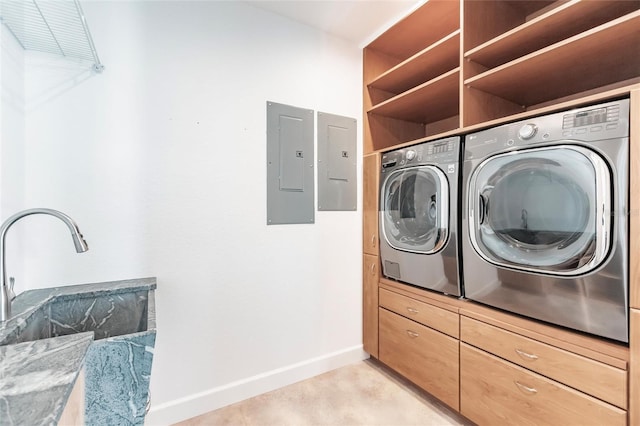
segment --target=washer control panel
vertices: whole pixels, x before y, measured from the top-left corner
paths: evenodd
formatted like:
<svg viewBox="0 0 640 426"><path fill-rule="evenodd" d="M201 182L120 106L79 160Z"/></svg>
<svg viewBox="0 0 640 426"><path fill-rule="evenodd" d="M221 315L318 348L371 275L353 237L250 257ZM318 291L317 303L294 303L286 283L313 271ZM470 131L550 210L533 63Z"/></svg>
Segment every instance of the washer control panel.
<svg viewBox="0 0 640 426"><path fill-rule="evenodd" d="M381 161L381 172L384 173L393 169L401 167L408 167L416 165L435 164L455 164L459 161L460 147L460 136L436 141L418 144L413 146L392 151L383 154Z"/></svg>

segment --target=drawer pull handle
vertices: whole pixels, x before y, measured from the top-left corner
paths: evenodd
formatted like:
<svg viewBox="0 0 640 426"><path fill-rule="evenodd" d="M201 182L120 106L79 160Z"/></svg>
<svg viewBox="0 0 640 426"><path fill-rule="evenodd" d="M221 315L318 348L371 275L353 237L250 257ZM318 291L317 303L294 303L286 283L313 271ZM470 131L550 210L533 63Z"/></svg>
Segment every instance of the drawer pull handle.
<svg viewBox="0 0 640 426"><path fill-rule="evenodd" d="M375 275L375 263L372 263L370 267L370 269L371 275Z"/></svg>
<svg viewBox="0 0 640 426"><path fill-rule="evenodd" d="M372 235L371 239L371 243L372 247L376 247L376 236L374 235Z"/></svg>
<svg viewBox="0 0 640 426"><path fill-rule="evenodd" d="M416 338L419 337L419 334L415 332L410 330L406 330L407 334L412 338Z"/></svg>
<svg viewBox="0 0 640 426"><path fill-rule="evenodd" d="M418 314L419 312L419 311L413 308L409 307L406 308L409 313L414 314Z"/></svg>
<svg viewBox="0 0 640 426"><path fill-rule="evenodd" d="M529 387L522 384L517 381L514 381L514 382L518 387L520 390L526 392L524 393L532 394L536 394L537 392L538 391L534 388Z"/></svg>
<svg viewBox="0 0 640 426"><path fill-rule="evenodd" d="M538 356L533 354L530 354L521 350L516 348L515 351L515 352L523 358L527 360L529 360L533 361L538 359Z"/></svg>

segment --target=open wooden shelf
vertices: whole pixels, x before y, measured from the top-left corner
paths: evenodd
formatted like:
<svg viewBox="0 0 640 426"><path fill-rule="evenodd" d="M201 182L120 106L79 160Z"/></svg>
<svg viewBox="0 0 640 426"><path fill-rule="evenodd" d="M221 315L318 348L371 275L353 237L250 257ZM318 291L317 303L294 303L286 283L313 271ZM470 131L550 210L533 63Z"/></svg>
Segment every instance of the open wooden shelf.
<svg viewBox="0 0 640 426"><path fill-rule="evenodd" d="M568 2L563 2L552 9L503 34L472 49L465 53L465 58L491 68L502 64L583 32L634 11L640 9L640 2L634 1L602 1L572 0Z"/></svg>
<svg viewBox="0 0 640 426"><path fill-rule="evenodd" d="M451 70L459 66L460 42L460 30L456 30L442 39L431 45L394 67L390 69L369 83L369 86L374 88L397 94L410 89Z"/></svg>
<svg viewBox="0 0 640 426"><path fill-rule="evenodd" d="M434 122L453 116L458 115L459 105L459 67L452 70L399 95L394 97L371 108L368 113L386 116L403 120L421 123Z"/></svg>
<svg viewBox="0 0 640 426"><path fill-rule="evenodd" d="M464 84L472 88L480 90L526 107L636 77L640 76L640 56L637 51L640 44L640 11L636 11L580 34L465 80Z"/></svg>
<svg viewBox="0 0 640 426"><path fill-rule="evenodd" d="M634 149L638 144L637 120L640 100L640 0L428 0L363 49L363 152L371 158L365 164L369 169L364 179L378 176L380 153L446 137L460 136L506 123L630 96L632 100L630 146L631 212L639 191L637 163L632 160L640 155ZM639 261L633 256L636 239L630 239L631 359L621 359L618 368L624 369L628 363L628 424L640 424L640 407L630 401L637 401L640 394L640 304ZM366 342L378 341L377 315L374 301L364 319L369 325L364 334L365 349L377 358L379 347ZM367 271L379 270L379 253L374 245L364 256L375 259L366 264ZM378 300L378 288L365 279L364 300ZM378 180L369 183L368 192L363 195L375 208ZM376 242L375 223L368 223L366 237L369 244ZM561 348L585 355L583 350L572 343ZM555 345L544 336L532 334L531 338ZM408 297L420 299L416 294L403 294ZM556 337L557 329L549 330ZM632 216L630 226L635 230Z"/></svg>
<svg viewBox="0 0 640 426"><path fill-rule="evenodd" d="M368 45L367 49L374 50L399 59L401 61L412 56L426 47L436 42L460 27L460 2L449 0L430 0L422 6L389 29Z"/></svg>

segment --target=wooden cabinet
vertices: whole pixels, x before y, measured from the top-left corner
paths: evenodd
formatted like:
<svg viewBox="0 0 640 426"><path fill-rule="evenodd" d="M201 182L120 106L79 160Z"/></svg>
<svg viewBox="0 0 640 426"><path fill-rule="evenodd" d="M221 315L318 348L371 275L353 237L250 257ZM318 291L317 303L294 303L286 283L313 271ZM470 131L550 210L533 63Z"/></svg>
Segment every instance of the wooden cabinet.
<svg viewBox="0 0 640 426"><path fill-rule="evenodd" d="M564 1L524 0L430 0L385 32L364 48L364 152L368 153L422 140L428 137L440 137L461 129L567 101L638 83L640 79L640 57L637 53L640 42L640 2L623 0L601 1L577 0Z"/></svg>
<svg viewBox="0 0 640 426"><path fill-rule="evenodd" d="M553 425L625 425L627 412L541 375L537 374L461 342L460 347L460 410L462 414L480 425L520 424Z"/></svg>
<svg viewBox="0 0 640 426"><path fill-rule="evenodd" d="M459 366L458 362L459 352L459 341L456 339L382 308L379 308L379 323L380 329L379 340L379 359L386 364L428 392L455 409L459 410Z"/></svg>
<svg viewBox="0 0 640 426"><path fill-rule="evenodd" d="M378 256L379 252L378 231L378 213L380 158L378 154L372 154L364 157L363 164L363 252L372 255Z"/></svg>
<svg viewBox="0 0 640 426"><path fill-rule="evenodd" d="M373 357L378 358L378 293L379 271L379 257L365 254L363 260L363 349Z"/></svg>
<svg viewBox="0 0 640 426"><path fill-rule="evenodd" d="M579 97L592 90L614 85L626 84L640 76L640 55L629 56L629 52L635 50L640 42L640 15L638 2L620 1L597 2L576 0L567 2L529 1L464 1L464 98L465 109L463 114L465 127L527 110L531 110L569 96ZM480 25L479 20L492 25ZM494 108L483 108L489 104Z"/></svg>
<svg viewBox="0 0 640 426"><path fill-rule="evenodd" d="M632 129L630 137L630 184L629 203L630 207L629 224L629 232L630 274L629 278L630 282L630 304L631 308L640 309L640 130L640 87L631 92L630 105L630 128ZM638 404L640 407L640 398ZM638 378L640 381L640 374Z"/></svg>
<svg viewBox="0 0 640 426"><path fill-rule="evenodd" d="M627 407L627 375L626 371L550 345L505 330L461 315L460 324L461 340L467 343L512 363L528 369L624 409Z"/></svg>
<svg viewBox="0 0 640 426"><path fill-rule="evenodd" d="M379 154L375 153L364 157L363 166L363 251L364 255L363 262L363 342L364 350L374 357L378 358L378 283L380 275L378 233L378 180L380 164Z"/></svg>
<svg viewBox="0 0 640 426"><path fill-rule="evenodd" d="M455 391L458 382L460 412L479 424L619 424L640 425L640 226L640 53L640 1L538 0L429 0L363 49L364 199L363 249L364 253L365 350L451 406L457 409ZM629 252L630 341L630 347L587 336L390 281L380 277L378 251L378 172L381 152L429 140L469 133L506 122L630 96L631 100ZM422 368L423 364L438 366L440 370ZM441 357L448 352L449 361Z"/></svg>
<svg viewBox="0 0 640 426"><path fill-rule="evenodd" d="M421 302L410 297L399 294L380 287L379 294L379 305L384 308L424 325L446 334L457 339L459 336L459 315L454 312L446 310L428 303Z"/></svg>
<svg viewBox="0 0 640 426"><path fill-rule="evenodd" d="M430 0L367 46L363 51L364 71L364 103L365 113L364 152L370 152L460 127L459 113L460 61L460 2L448 0Z"/></svg>
<svg viewBox="0 0 640 426"><path fill-rule="evenodd" d="M640 309L631 309L630 314L630 351L629 384L630 388L629 397L629 424L633 426L640 425Z"/></svg>

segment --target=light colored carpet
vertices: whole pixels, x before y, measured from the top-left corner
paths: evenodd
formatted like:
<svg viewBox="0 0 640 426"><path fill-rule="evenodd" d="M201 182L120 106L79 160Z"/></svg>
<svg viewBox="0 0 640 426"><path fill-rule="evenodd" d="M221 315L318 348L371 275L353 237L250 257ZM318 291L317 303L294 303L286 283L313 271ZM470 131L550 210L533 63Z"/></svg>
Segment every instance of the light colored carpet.
<svg viewBox="0 0 640 426"><path fill-rule="evenodd" d="M367 360L362 362L344 367L315 377L211 412L180 423L175 426L212 426L217 425L250 426L328 426L332 425L349 426L353 425L390 426L428 425L445 426L473 425L471 423L429 395L425 393L375 360Z"/></svg>

